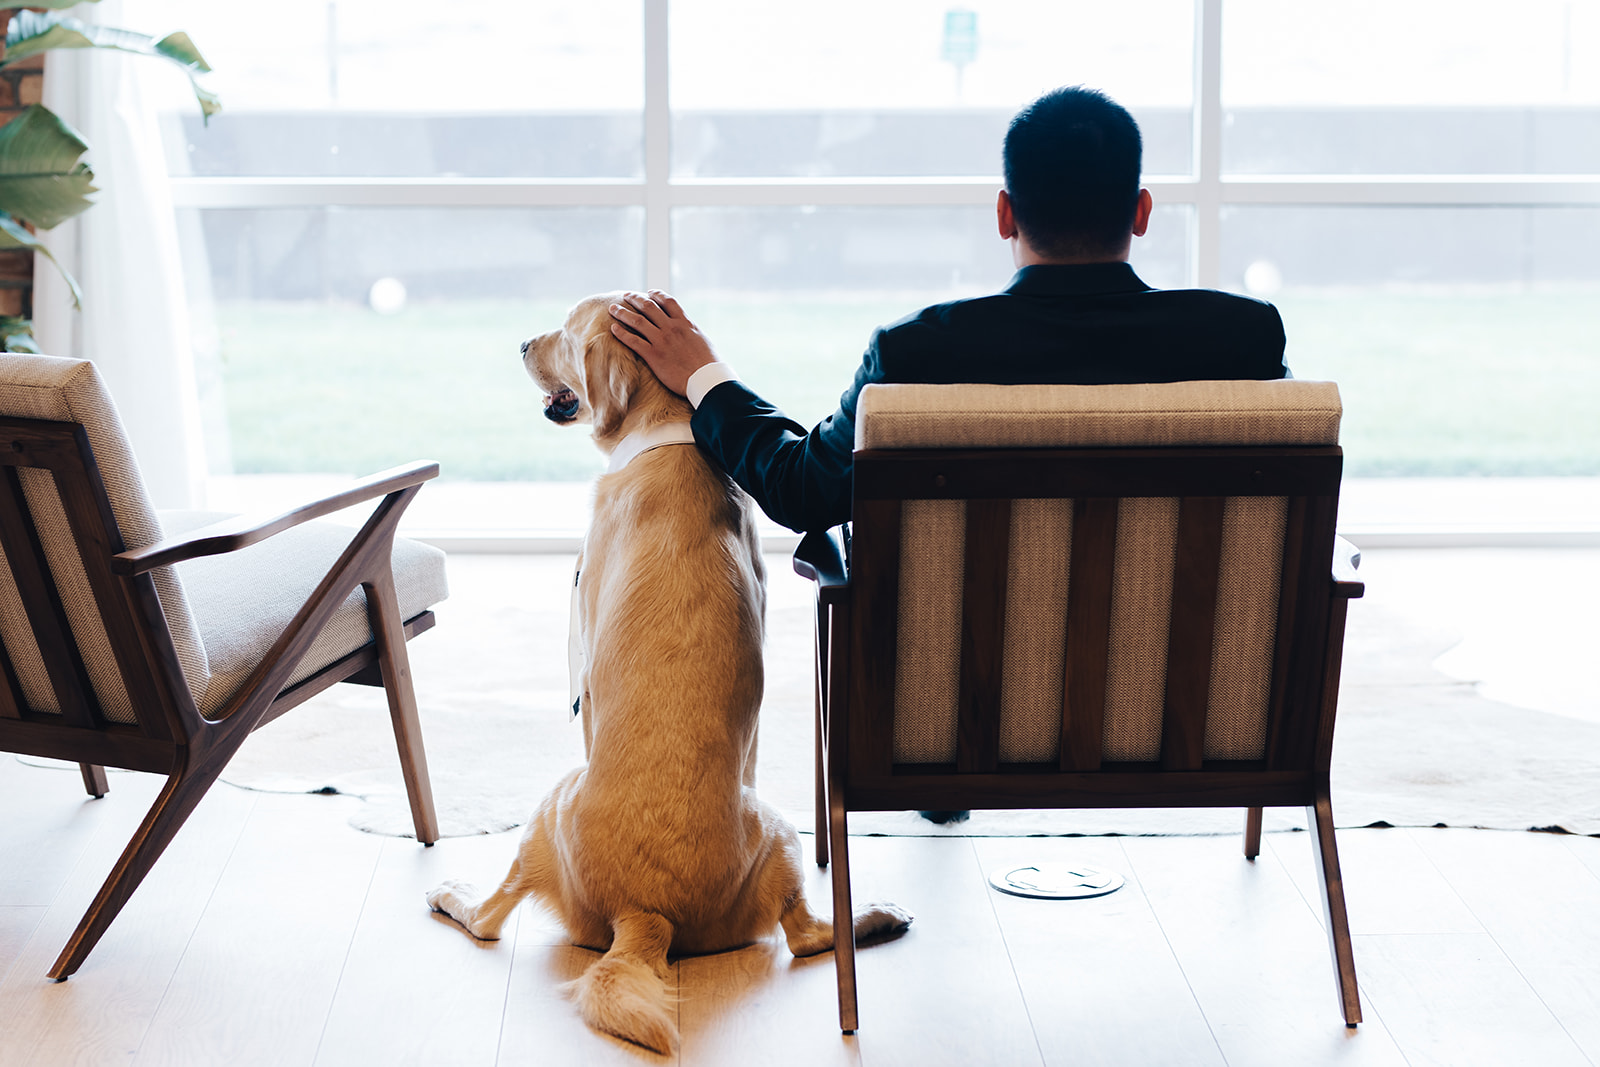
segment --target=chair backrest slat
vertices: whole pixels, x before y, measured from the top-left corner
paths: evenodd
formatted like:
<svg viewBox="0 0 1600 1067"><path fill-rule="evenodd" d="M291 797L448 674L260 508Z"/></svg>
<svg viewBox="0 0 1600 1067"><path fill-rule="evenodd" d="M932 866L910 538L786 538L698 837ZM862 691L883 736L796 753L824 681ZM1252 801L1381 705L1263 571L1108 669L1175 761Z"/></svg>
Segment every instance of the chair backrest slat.
<svg viewBox="0 0 1600 1067"><path fill-rule="evenodd" d="M965 587L965 543L969 501L960 499L908 499L901 504L897 602L898 636L894 644L894 706L892 754L895 763L955 763L959 727L962 627Z"/></svg>
<svg viewBox="0 0 1600 1067"><path fill-rule="evenodd" d="M111 557L126 548L100 480L93 454L79 429L81 452L77 469L57 474L57 489L76 542L83 567L135 717L148 736L171 740L172 732L164 710L170 701L152 670L157 644L150 640L149 627L137 622L135 589L145 583L143 575L127 581L113 574L110 567Z"/></svg>
<svg viewBox="0 0 1600 1067"><path fill-rule="evenodd" d="M1071 554L1072 564L1066 623L1065 681L1060 769L1064 771L1092 771L1100 768L1102 752L1118 505L1116 498L1094 497L1075 499Z"/></svg>
<svg viewBox="0 0 1600 1067"><path fill-rule="evenodd" d="M1010 500L971 500L966 507L963 595L960 628L960 668L957 746L957 769L965 773L990 773L998 767L1000 749L1001 699L1008 567L1012 504Z"/></svg>
<svg viewBox="0 0 1600 1067"><path fill-rule="evenodd" d="M1298 601L1299 587L1296 577L1307 525L1307 500L1303 497L1290 497L1287 502L1279 599L1272 660L1272 678L1267 713L1266 753L1269 764L1281 764L1282 740L1290 701L1290 670L1294 636L1293 620L1299 607Z"/></svg>
<svg viewBox="0 0 1600 1067"><path fill-rule="evenodd" d="M1126 495L1118 500L1118 534L1114 557L1111 630L1107 658L1107 692L1102 759L1107 764L1159 763L1174 561L1177 545L1179 498L1168 483L1148 495Z"/></svg>
<svg viewBox="0 0 1600 1067"><path fill-rule="evenodd" d="M0 540L19 601L30 625L39 659L62 718L71 725L96 729L103 721L77 643L73 640L71 628L35 529L15 465L0 466Z"/></svg>
<svg viewBox="0 0 1600 1067"><path fill-rule="evenodd" d="M1169 622L1160 760L1165 770L1199 770L1204 757L1205 731L1209 701L1218 583L1222 546L1224 497L1194 496L1181 498Z"/></svg>
<svg viewBox="0 0 1600 1067"><path fill-rule="evenodd" d="M1063 719L1067 611L1072 573L1073 499L1051 497L1027 497L1011 501L1005 623L1002 645L1001 705L999 719L1000 764L1053 764L1059 760Z"/></svg>
<svg viewBox="0 0 1600 1067"><path fill-rule="evenodd" d="M1295 710L1319 707L1331 586L1329 578L1337 510L1337 490L1332 493L1291 498L1285 534L1283 577L1274 663L1274 691L1268 713L1266 758L1270 769L1301 767L1311 762L1316 750L1318 723L1312 714L1294 714Z"/></svg>
<svg viewBox="0 0 1600 1067"><path fill-rule="evenodd" d="M1206 760L1261 759L1266 751L1266 722L1271 690L1274 646L1282 582L1282 557L1287 496L1229 496L1224 503L1222 553L1219 563L1217 602L1212 639L1213 648L1204 754Z"/></svg>

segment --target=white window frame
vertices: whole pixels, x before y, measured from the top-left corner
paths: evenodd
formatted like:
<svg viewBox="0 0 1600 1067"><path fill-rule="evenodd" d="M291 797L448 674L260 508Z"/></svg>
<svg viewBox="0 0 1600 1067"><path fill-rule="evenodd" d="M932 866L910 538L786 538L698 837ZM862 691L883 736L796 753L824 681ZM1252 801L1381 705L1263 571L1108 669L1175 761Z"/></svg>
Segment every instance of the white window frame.
<svg viewBox="0 0 1600 1067"><path fill-rule="evenodd" d="M672 211L681 207L776 207L991 206L999 178L790 179L786 178L685 179L671 177L669 0L642 0L644 12L644 175L642 179L286 178L177 177L171 180L174 203L185 208L394 207L644 207L646 286L665 289L671 286ZM1196 0L1193 170L1190 176L1145 179L1158 203L1192 206L1191 283L1211 288L1220 284L1222 214L1235 205L1438 205L1488 207L1600 205L1600 175L1274 176L1223 177L1221 163L1222 0Z"/></svg>
<svg viewBox="0 0 1600 1067"><path fill-rule="evenodd" d="M645 285L671 288L672 211L685 207L898 207L902 206L991 207L999 184L999 176L830 179L755 178L715 179L672 178L668 0L641 0L644 17L644 175L642 179L293 178L176 177L170 180L174 204L186 208L304 208L331 207L502 208L642 207L645 221ZM1221 234L1224 211L1236 205L1348 206L1565 207L1600 205L1600 175L1222 175L1222 25L1224 0L1195 0L1195 40L1192 174L1145 179L1158 203L1190 206L1189 284L1218 288L1221 281ZM1347 531L1366 547L1397 545L1595 545L1600 532L1586 525L1583 529L1526 531ZM452 551L572 551L578 543L574 537L462 534L429 537ZM790 548L793 540L768 532L769 551Z"/></svg>

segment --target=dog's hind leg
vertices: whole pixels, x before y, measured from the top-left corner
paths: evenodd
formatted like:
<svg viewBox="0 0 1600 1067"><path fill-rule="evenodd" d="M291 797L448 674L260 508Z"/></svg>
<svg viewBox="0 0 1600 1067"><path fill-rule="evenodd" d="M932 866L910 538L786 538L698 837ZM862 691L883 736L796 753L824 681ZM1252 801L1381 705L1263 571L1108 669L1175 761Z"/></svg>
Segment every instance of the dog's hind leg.
<svg viewBox="0 0 1600 1067"><path fill-rule="evenodd" d="M812 911L802 891L790 901L780 917L780 923L784 931L788 947L794 956L801 957L819 954L833 948L834 936L832 923Z"/></svg>
<svg viewBox="0 0 1600 1067"><path fill-rule="evenodd" d="M521 861L515 861L507 876L495 891L479 899L476 888L471 884L452 880L444 882L427 894L427 903L434 909L454 919L475 938L487 941L498 940L505 921L528 893L520 874Z"/></svg>
<svg viewBox="0 0 1600 1067"><path fill-rule="evenodd" d="M790 951L796 958L813 955L834 948L834 933L832 923L812 911L804 895L800 893L779 917ZM893 904L878 901L856 909L853 918L854 935L857 941L901 933L914 921L911 913Z"/></svg>
<svg viewBox="0 0 1600 1067"><path fill-rule="evenodd" d="M772 868L792 868L791 890L785 901L779 920L792 955L802 957L818 954L834 947L834 930L832 922L816 914L805 897L800 872L799 848L797 840L792 848L776 850L768 871L781 877L789 872L780 873ZM893 904L878 901L855 909L852 924L856 941L901 933L914 921L911 913Z"/></svg>
<svg viewBox="0 0 1600 1067"><path fill-rule="evenodd" d="M761 875L763 897L780 903L779 921L791 952L796 958L815 955L833 948L834 936L832 923L812 911L804 893L803 860L797 834L787 823L779 822L773 829L776 837Z"/></svg>
<svg viewBox="0 0 1600 1067"><path fill-rule="evenodd" d="M429 906L455 919L474 937L480 940L497 940L505 922L523 899L531 894L542 894L551 878L552 865L542 820L536 816L524 837L508 872L497 889L481 898L473 885L457 881L446 881L426 895Z"/></svg>
<svg viewBox="0 0 1600 1067"><path fill-rule="evenodd" d="M777 903L778 918L791 953L797 957L815 955L835 947L833 923L812 910L804 892L803 857L796 831L773 812L775 838L760 875L763 898ZM892 904L872 903L857 909L853 917L854 934L857 940L897 933L907 928L914 918L910 913Z"/></svg>

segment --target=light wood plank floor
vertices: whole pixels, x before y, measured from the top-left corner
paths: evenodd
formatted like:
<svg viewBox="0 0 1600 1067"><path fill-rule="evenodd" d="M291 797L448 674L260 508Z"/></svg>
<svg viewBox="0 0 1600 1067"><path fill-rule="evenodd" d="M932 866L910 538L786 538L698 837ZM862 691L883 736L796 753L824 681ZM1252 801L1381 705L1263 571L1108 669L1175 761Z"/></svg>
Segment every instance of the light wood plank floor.
<svg viewBox="0 0 1600 1067"><path fill-rule="evenodd" d="M851 843L857 900L893 899L918 915L907 937L860 952L861 1030L852 1038L837 1033L831 956L795 962L779 940L675 964L683 1064L1218 1065L1422 1064L1551 1067L1600 1063L1600 840L1493 831L1368 829L1339 832L1367 1022L1355 1032L1341 1025L1306 834L1271 834L1257 863L1243 860L1237 838L1008 839L860 838ZM349 829L349 798L251 793L223 785L214 789L77 977L57 985L43 975L158 787L154 776L115 773L106 800L85 799L76 774L0 758L0 1065L633 1064L669 1061L587 1031L557 989L594 957L569 945L549 918L524 906L498 944L478 945L424 907L423 892L443 878L497 879L513 851L515 834L443 841L431 850ZM985 872L1028 861L1070 858L1113 867L1129 876L1125 890L1099 900L1043 903L990 891ZM816 871L809 891L821 907L828 901L825 874Z"/></svg>

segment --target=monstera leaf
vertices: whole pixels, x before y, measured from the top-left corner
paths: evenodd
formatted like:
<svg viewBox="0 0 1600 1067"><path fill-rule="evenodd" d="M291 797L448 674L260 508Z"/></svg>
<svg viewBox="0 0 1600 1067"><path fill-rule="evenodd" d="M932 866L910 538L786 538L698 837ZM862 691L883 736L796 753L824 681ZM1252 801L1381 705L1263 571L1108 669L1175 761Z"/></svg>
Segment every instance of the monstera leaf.
<svg viewBox="0 0 1600 1067"><path fill-rule="evenodd" d="M186 33L177 32L160 39L131 31L89 23L54 11L16 10L6 31L4 58L0 60L0 69L47 50L65 48L107 48L166 59L181 67L188 75L205 119L221 110L220 98L198 84L197 75L212 70ZM0 7L17 6L0 0ZM70 6L64 3L46 6Z"/></svg>
<svg viewBox="0 0 1600 1067"><path fill-rule="evenodd" d="M87 209L92 204L87 195L96 191L92 183L94 177L88 166L78 160L89 147L75 130L42 105L32 105L0 129L0 210L27 221L40 228L49 229Z"/></svg>
<svg viewBox="0 0 1600 1067"><path fill-rule="evenodd" d="M92 172L79 159L88 147L81 137L56 115L40 105L32 105L0 129L0 248L29 248L51 260L62 273L77 305L81 296L75 279L59 264L38 237L17 220L24 219L38 228L49 229L93 206L87 195L95 191Z"/></svg>

